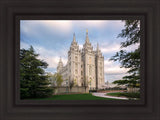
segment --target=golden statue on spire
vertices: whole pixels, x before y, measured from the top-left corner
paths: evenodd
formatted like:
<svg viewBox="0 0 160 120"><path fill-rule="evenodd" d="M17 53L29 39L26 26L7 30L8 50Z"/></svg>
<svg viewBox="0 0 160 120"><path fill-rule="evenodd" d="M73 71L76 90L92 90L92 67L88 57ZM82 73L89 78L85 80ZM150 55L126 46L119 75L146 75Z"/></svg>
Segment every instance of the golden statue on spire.
<svg viewBox="0 0 160 120"><path fill-rule="evenodd" d="M88 33L88 29L86 29L86 33Z"/></svg>

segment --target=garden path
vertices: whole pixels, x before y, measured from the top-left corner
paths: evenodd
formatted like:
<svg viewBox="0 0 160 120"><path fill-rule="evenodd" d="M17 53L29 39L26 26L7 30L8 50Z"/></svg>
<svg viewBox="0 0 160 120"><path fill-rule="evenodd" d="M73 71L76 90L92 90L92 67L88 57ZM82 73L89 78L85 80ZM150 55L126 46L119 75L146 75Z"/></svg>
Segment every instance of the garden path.
<svg viewBox="0 0 160 120"><path fill-rule="evenodd" d="M98 97L110 98L119 99L128 100L128 98L124 97L118 97L106 95L106 93L101 93L97 92L99 93L95 92L91 94Z"/></svg>

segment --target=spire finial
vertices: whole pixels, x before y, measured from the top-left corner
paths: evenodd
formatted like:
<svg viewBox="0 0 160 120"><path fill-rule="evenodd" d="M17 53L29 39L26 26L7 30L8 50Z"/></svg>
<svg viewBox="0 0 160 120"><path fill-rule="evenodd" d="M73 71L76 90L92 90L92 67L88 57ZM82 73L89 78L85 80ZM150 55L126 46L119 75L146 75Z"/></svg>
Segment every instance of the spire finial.
<svg viewBox="0 0 160 120"><path fill-rule="evenodd" d="M86 33L88 34L88 29L86 29Z"/></svg>

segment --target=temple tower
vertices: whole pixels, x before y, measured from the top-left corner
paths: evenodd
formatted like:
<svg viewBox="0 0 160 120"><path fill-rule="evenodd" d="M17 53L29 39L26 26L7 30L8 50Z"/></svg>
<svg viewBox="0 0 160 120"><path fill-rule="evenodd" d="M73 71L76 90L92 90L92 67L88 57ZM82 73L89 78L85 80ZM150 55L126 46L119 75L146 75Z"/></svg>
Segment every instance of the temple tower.
<svg viewBox="0 0 160 120"><path fill-rule="evenodd" d="M72 82L74 82L74 86L81 86L81 53L78 45L76 41L75 32L73 35L73 40L71 44L70 49L68 52L68 66L69 80L70 84Z"/></svg>
<svg viewBox="0 0 160 120"><path fill-rule="evenodd" d="M96 64L96 89L98 89L102 87L105 83L104 82L104 56L102 54L101 50L99 49L99 45L97 42L97 49L95 53L95 58L96 56L95 60Z"/></svg>
<svg viewBox="0 0 160 120"><path fill-rule="evenodd" d="M83 73L84 79L84 83L87 87L88 85L90 89L97 87L96 86L96 82L95 67L95 51L94 53L93 48L89 40L88 34L88 30L86 30L86 38L84 46L83 44L82 55L82 60L84 63L84 70L83 68L84 74Z"/></svg>

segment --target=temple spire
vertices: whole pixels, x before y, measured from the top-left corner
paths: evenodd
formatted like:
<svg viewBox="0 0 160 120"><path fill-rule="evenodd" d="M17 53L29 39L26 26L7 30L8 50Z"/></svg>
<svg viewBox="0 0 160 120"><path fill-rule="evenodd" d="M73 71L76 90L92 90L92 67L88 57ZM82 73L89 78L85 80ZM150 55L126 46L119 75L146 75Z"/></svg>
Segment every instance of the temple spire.
<svg viewBox="0 0 160 120"><path fill-rule="evenodd" d="M73 35L73 39L72 43L76 43L75 32Z"/></svg>
<svg viewBox="0 0 160 120"><path fill-rule="evenodd" d="M57 72L59 73L63 67L63 63L61 57L60 55L60 57L57 68Z"/></svg>
<svg viewBox="0 0 160 120"><path fill-rule="evenodd" d="M86 31L86 41L84 42L89 43L88 30L87 28Z"/></svg>
<svg viewBox="0 0 160 120"><path fill-rule="evenodd" d="M62 62L61 57L60 55L60 59L59 62Z"/></svg>
<svg viewBox="0 0 160 120"><path fill-rule="evenodd" d="M97 41L97 51L99 51L99 45Z"/></svg>
<svg viewBox="0 0 160 120"><path fill-rule="evenodd" d="M60 55L59 66L63 66L63 63L61 57Z"/></svg>

